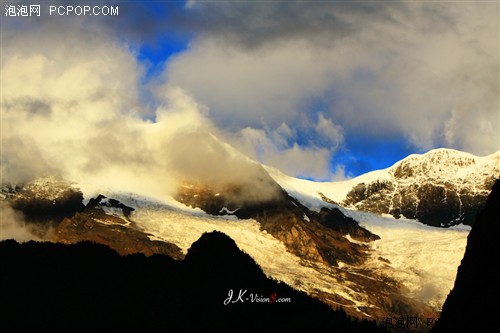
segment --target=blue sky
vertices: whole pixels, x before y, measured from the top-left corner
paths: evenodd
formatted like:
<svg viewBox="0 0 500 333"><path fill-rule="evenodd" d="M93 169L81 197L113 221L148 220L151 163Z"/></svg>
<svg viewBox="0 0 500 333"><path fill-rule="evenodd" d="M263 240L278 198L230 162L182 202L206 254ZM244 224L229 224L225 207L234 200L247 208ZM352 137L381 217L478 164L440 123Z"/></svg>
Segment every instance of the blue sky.
<svg viewBox="0 0 500 333"><path fill-rule="evenodd" d="M229 142L249 156L293 175L318 180L330 180L356 176L375 169L385 168L412 153L421 153L433 148L448 147L483 156L499 149L498 123L500 106L498 81L500 50L498 43L498 3L366 2L313 2L273 1L267 2L231 1L81 1L81 5L119 6L119 15L115 17L76 16L54 17L47 14L50 1L42 4L42 18L7 18L2 21L2 39L26 54L52 54L61 45L49 50L44 38L63 41L77 35L77 48L97 48L112 58L115 46L133 58L135 71L129 77L137 77L134 94L139 95L137 109L146 110L144 117L154 119L154 108L162 103L157 93L168 87L179 87L203 107L204 113ZM20 44L29 35L38 36L30 46ZM58 5L75 4L62 1Z"/></svg>

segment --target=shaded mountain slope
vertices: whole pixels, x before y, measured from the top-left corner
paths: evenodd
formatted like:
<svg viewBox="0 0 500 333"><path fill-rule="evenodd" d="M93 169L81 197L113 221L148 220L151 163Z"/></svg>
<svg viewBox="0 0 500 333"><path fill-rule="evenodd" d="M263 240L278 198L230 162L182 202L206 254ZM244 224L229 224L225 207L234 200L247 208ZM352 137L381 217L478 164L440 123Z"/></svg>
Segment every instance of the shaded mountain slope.
<svg viewBox="0 0 500 333"><path fill-rule="evenodd" d="M319 213L310 210L288 194L275 182L269 177L271 185L276 188L274 196L267 200L247 202L236 202L232 200L234 188L221 189L217 192L206 185L196 184L185 185L179 189L178 200L186 205L200 208L209 214L218 215L234 215L240 219L254 219L261 224L261 228L283 242L291 252L302 258L335 266L341 261L352 264L361 264L368 255L368 247L350 242L343 236L350 235L354 238L364 242L370 242L380 238L360 226L357 222L347 217L336 208L325 208Z"/></svg>
<svg viewBox="0 0 500 333"><path fill-rule="evenodd" d="M66 217L72 217L76 212L80 212L84 209L83 198L83 194L69 183L57 177L43 177L25 184L3 184L0 193L0 199L8 202L11 207L23 213L24 218L27 222L34 223L41 225L56 225Z"/></svg>
<svg viewBox="0 0 500 333"><path fill-rule="evenodd" d="M172 243L150 239L150 234L146 233L135 225L135 223L129 219L131 213L134 209L125 205L114 199L108 199L101 194L95 198L92 198L82 212L78 212L72 217L66 218L55 227L53 233L51 240L66 244L74 244L83 241L90 241L109 246L122 255L141 253L149 256L155 254L163 254L175 259L183 259L184 255L179 247Z"/></svg>
<svg viewBox="0 0 500 333"><path fill-rule="evenodd" d="M497 320L500 309L500 296L498 270L500 263L500 248L498 244L498 236L500 232L500 180L497 180L484 208L478 215L475 223L469 235L464 257L458 269L455 285L445 302L443 306L441 319L432 331L433 333L446 332L491 332L500 330L500 325Z"/></svg>

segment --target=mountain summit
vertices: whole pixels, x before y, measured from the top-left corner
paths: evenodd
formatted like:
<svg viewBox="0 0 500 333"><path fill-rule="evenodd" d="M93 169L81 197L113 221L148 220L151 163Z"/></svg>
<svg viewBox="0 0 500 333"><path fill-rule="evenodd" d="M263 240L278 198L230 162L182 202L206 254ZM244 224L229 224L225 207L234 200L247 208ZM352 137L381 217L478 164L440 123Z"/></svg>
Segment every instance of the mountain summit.
<svg viewBox="0 0 500 333"><path fill-rule="evenodd" d="M450 149L434 149L422 155L414 154L409 156L386 169L374 171L346 181L325 183L316 183L288 177L271 168L267 169L281 186L291 193L295 193L300 197L311 197L352 209L382 214L389 214L397 218L404 217L417 220L430 226L446 227L459 224L473 225L476 215L484 205L496 178L500 177L500 151L490 155L482 157Z"/></svg>

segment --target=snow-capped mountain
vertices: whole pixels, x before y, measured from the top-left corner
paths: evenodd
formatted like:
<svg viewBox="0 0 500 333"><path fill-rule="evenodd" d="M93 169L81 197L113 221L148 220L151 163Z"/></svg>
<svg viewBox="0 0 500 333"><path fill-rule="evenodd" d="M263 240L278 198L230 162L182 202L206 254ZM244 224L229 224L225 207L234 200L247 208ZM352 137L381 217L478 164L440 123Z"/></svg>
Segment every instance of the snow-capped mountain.
<svg viewBox="0 0 500 333"><path fill-rule="evenodd" d="M123 255L132 253L163 254L182 261L190 246L204 233L217 230L229 236L260 265L267 275L308 293L334 308L341 307L351 316L379 320L384 317L397 317L423 313L436 316L453 284L457 268L463 255L469 229L465 227L438 228L424 225L408 217L439 226L465 222L474 209L479 209L488 194L488 186L499 173L499 152L483 158L441 148L423 155L413 155L384 170L376 171L345 182L333 183L316 183L287 176L276 170L250 160L213 136L209 146L223 156L222 163L232 165L227 171L245 170L237 176L220 173L215 177L200 176L189 179L185 175L172 196L153 196L121 190L118 182L98 188L92 181L73 184L54 177L41 178L27 184L7 185L2 186L2 207L24 212L24 224L50 222L50 232L39 232L39 227L35 228L38 236L49 240L67 244L88 240L107 245ZM458 213L454 210L455 198L459 202ZM9 238L4 227L1 239ZM418 208L411 216L413 206Z"/></svg>
<svg viewBox="0 0 500 333"><path fill-rule="evenodd" d="M487 156L481 157L450 149L435 149L421 155L411 155L386 169L374 171L346 181L318 183L289 177L272 168L266 168L275 180L292 195L303 200L313 206L321 205L320 200L340 205L347 208L381 214L389 214L397 218L402 216L410 219L414 219L431 226L448 226L460 224L471 225L477 213L483 207L495 180L500 177L500 151Z"/></svg>

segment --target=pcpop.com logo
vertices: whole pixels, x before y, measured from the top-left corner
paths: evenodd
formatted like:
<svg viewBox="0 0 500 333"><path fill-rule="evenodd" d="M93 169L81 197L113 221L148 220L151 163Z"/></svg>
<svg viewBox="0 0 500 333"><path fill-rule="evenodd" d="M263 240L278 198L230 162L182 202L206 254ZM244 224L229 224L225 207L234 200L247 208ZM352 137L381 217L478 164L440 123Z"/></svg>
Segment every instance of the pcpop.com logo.
<svg viewBox="0 0 500 333"><path fill-rule="evenodd" d="M41 10L40 5L6 5L5 8L5 16L16 17L40 16L41 12Z"/></svg>

